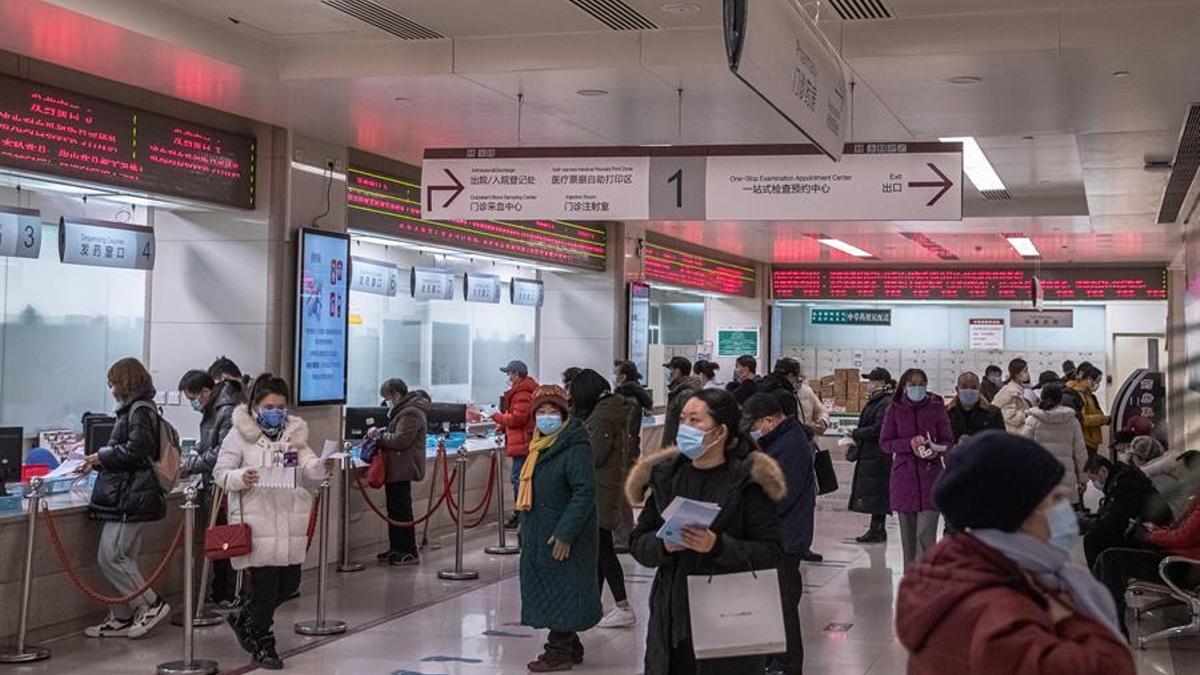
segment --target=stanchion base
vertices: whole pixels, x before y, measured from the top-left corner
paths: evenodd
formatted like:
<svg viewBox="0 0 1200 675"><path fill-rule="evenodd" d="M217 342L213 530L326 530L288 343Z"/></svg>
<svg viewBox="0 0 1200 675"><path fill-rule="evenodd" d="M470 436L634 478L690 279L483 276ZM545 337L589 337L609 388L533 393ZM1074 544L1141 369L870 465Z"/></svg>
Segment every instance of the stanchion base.
<svg viewBox="0 0 1200 675"><path fill-rule="evenodd" d="M339 564L336 569L337 572L342 573L351 573L365 570L366 566L362 563L347 563L345 564Z"/></svg>
<svg viewBox="0 0 1200 675"><path fill-rule="evenodd" d="M492 555L508 555L519 554L521 550L519 547L511 546L500 546L490 546L485 548L485 553Z"/></svg>
<svg viewBox="0 0 1200 675"><path fill-rule="evenodd" d="M225 620L224 616L206 608L196 615L193 619L193 628L205 628L214 626L224 624ZM184 616L182 611L173 615L171 619L172 625L179 626L184 626Z"/></svg>
<svg viewBox="0 0 1200 675"><path fill-rule="evenodd" d="M452 570L443 570L438 572L438 579L458 581L479 579L479 574L477 571L469 570L458 571Z"/></svg>
<svg viewBox="0 0 1200 675"><path fill-rule="evenodd" d="M434 542L429 542L422 544L419 548L423 550L439 550L443 548L442 544Z"/></svg>
<svg viewBox="0 0 1200 675"><path fill-rule="evenodd" d="M10 651L0 652L0 663L9 664L30 663L48 659L50 656L50 650L46 647L35 645L26 645L24 651Z"/></svg>
<svg viewBox="0 0 1200 675"><path fill-rule="evenodd" d="M157 667L157 675L214 675L219 672L219 666L217 662L209 660L194 660L188 663L181 660L162 664Z"/></svg>
<svg viewBox="0 0 1200 675"><path fill-rule="evenodd" d="M313 620L309 621L297 622L294 626L294 631L300 635L313 636L321 636L341 634L347 632L347 622L336 620L331 620L319 621Z"/></svg>

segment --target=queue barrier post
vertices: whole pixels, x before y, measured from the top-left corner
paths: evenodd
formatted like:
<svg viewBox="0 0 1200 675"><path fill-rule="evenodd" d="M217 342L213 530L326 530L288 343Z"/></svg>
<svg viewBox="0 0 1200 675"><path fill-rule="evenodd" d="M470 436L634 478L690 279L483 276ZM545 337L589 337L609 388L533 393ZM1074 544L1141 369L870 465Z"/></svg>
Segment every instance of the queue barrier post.
<svg viewBox="0 0 1200 675"><path fill-rule="evenodd" d="M345 452L342 461L342 484L340 543L340 559L337 568L338 573L351 573L365 570L365 564L351 561L350 540L351 491L353 479L353 459L349 452L350 444L346 443L344 448Z"/></svg>
<svg viewBox="0 0 1200 675"><path fill-rule="evenodd" d="M439 481L439 468L445 464L444 459L446 450L445 445L445 437L441 436L439 440L435 456L433 471L430 481L430 490L427 502L426 512L430 513L433 508L437 487L442 484ZM442 548L441 543L429 541L428 534L432 516L424 522L421 541L418 549L431 551Z"/></svg>
<svg viewBox="0 0 1200 675"><path fill-rule="evenodd" d="M478 571L472 570L464 570L463 565L463 542L464 522L466 518L465 508L466 486L466 481L468 458L464 449L460 449L455 460L456 470L458 474L457 479L458 502L460 511L459 516L456 520L455 545L455 565L453 569L439 571L438 575L440 579L457 581L478 579L479 575Z"/></svg>
<svg viewBox="0 0 1200 675"><path fill-rule="evenodd" d="M192 623L193 628L211 627L225 623L223 616L212 609L208 603L208 598L210 583L213 571L213 563L207 556L203 556L199 586L197 593ZM211 485L212 495L212 505L207 524L208 529L214 527L224 498L224 492L215 485ZM179 613L172 617L172 625L182 626L186 624L183 614Z"/></svg>
<svg viewBox="0 0 1200 675"><path fill-rule="evenodd" d="M497 521L498 545L486 547L485 552L492 555L511 555L520 553L520 546L508 546L506 539L504 489L504 446L498 444L494 451L495 475L495 483L497 495Z"/></svg>
<svg viewBox="0 0 1200 675"><path fill-rule="evenodd" d="M210 660L198 660L194 658L194 600L193 596L195 568L194 561L195 513L198 508L197 499L199 492L195 485L188 485L184 491L185 501L182 507L184 522L183 581L183 660L161 663L157 668L157 675L215 675L219 670L218 662Z"/></svg>
<svg viewBox="0 0 1200 675"><path fill-rule="evenodd" d="M29 484L26 547L22 577L21 594L16 642L12 649L0 652L0 663L11 664L30 663L48 659L51 651L44 646L27 644L27 639L29 607L31 598L32 568L38 512L41 505L41 489L44 481L39 477L33 477Z"/></svg>
<svg viewBox="0 0 1200 675"><path fill-rule="evenodd" d="M313 636L325 636L345 633L347 629L347 622L339 620L327 620L326 613L327 572L329 564L329 530L331 523L329 500L331 484L328 475L320 485L320 499L322 506L320 515L318 580L317 597L317 615L315 620L294 623L294 631L300 635Z"/></svg>

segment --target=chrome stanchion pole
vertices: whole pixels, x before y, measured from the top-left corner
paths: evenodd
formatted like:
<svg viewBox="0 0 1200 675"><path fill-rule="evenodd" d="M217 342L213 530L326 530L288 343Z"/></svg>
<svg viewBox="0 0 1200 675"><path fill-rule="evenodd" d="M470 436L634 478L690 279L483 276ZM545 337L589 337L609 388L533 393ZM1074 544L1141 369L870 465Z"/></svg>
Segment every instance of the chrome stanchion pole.
<svg viewBox="0 0 1200 675"><path fill-rule="evenodd" d="M492 555L510 555L520 553L520 547L507 545L505 523L505 503L504 496L506 484L504 480L504 459L505 455L503 446L498 445L494 451L496 469L494 477L497 509L497 520L498 542L496 546L485 547L485 552Z"/></svg>
<svg viewBox="0 0 1200 675"><path fill-rule="evenodd" d="M465 501L466 497L466 479L468 458L464 450L460 450L456 457L455 462L458 473L458 482L457 486L459 517L457 518L455 540L455 565L453 569L439 571L438 578L446 580L472 580L480 577L477 571L463 569L463 534L466 517Z"/></svg>
<svg viewBox="0 0 1200 675"><path fill-rule="evenodd" d="M39 477L33 477L29 484L26 547L22 577L21 594L16 642L12 649L0 652L0 662L9 664L28 663L44 660L50 657L50 650L43 646L27 644L28 618L31 593L32 569L38 511L41 504L41 488L44 481Z"/></svg>
<svg viewBox="0 0 1200 675"><path fill-rule="evenodd" d="M365 564L351 561L350 544L350 530L351 492L353 481L353 459L349 453L347 443L347 451L342 459L342 489L341 512L340 545L340 560L336 570L340 573L351 573L365 570Z"/></svg>
<svg viewBox="0 0 1200 675"><path fill-rule="evenodd" d="M329 551L328 533L331 522L329 503L331 482L328 476L321 482L321 502L322 506L320 531L318 536L319 556L317 600L317 616L315 620L294 623L294 631L299 634L310 636L321 636L339 634L346 632L348 623L338 620L327 620L325 614L327 575Z"/></svg>
<svg viewBox="0 0 1200 675"><path fill-rule="evenodd" d="M215 675L219 670L218 662L210 660L195 660L194 655L194 634L193 629L194 609L193 605L194 577L195 571L194 556L195 512L198 508L197 501L198 489L193 485L189 485L184 489L185 501L182 507L184 521L183 582L183 660L160 664L157 668L157 675Z"/></svg>
<svg viewBox="0 0 1200 675"><path fill-rule="evenodd" d="M199 586L192 623L193 627L211 627L225 623L223 616L217 613L210 608L207 600L212 572L212 561L205 555L202 564ZM207 523L210 528L215 525L216 519L223 497L223 492L216 485L211 485L212 495L212 509ZM177 613L172 618L172 625L184 626L186 622L182 613Z"/></svg>
<svg viewBox="0 0 1200 675"><path fill-rule="evenodd" d="M441 463L441 458L445 453L445 440L444 435L439 441L436 453L427 502L426 514L432 511L436 497L440 494L442 485L439 481L439 467ZM429 528L433 519L431 515L424 521L421 542L419 546L419 550L437 550L443 547L440 543L429 541L428 536Z"/></svg>

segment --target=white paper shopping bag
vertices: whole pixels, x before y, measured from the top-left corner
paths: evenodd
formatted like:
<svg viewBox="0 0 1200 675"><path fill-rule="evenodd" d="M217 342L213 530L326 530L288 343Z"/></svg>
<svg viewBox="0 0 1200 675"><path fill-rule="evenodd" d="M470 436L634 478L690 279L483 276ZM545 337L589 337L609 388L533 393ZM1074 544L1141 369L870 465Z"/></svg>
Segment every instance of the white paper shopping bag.
<svg viewBox="0 0 1200 675"><path fill-rule="evenodd" d="M775 569L741 573L709 576L705 575L688 576L691 634L697 660L782 653L787 650L778 577Z"/></svg>

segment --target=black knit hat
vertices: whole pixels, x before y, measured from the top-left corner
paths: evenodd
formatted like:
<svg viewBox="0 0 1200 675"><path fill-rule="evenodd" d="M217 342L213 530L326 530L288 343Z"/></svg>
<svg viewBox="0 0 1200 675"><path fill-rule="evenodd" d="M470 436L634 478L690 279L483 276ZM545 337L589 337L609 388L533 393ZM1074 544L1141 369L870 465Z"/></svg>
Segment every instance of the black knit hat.
<svg viewBox="0 0 1200 675"><path fill-rule="evenodd" d="M955 448L949 455L947 468L935 487L935 504L954 528L997 529L1008 532L1015 532L1047 495L1059 485L1065 473L1063 465L1050 453L1032 440L998 431L990 431L975 436Z"/></svg>

